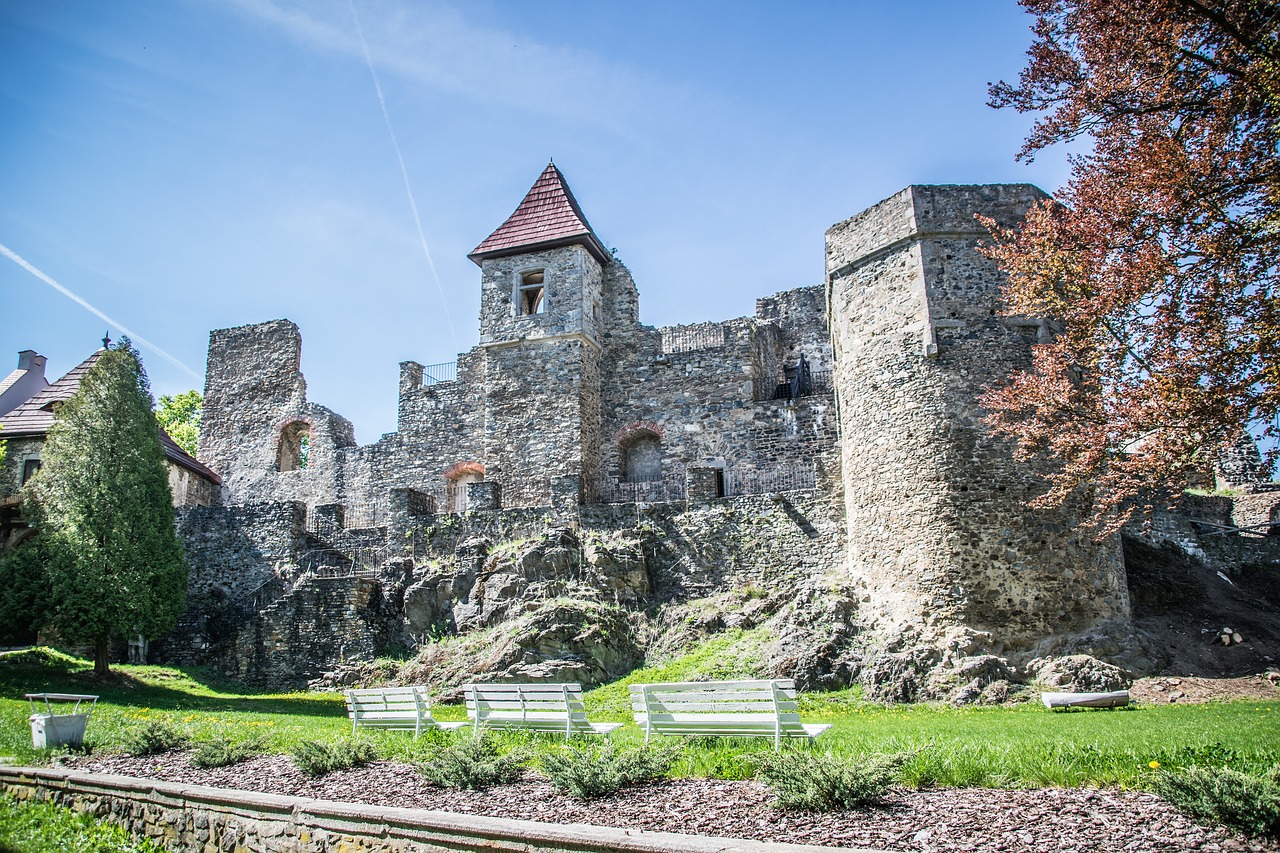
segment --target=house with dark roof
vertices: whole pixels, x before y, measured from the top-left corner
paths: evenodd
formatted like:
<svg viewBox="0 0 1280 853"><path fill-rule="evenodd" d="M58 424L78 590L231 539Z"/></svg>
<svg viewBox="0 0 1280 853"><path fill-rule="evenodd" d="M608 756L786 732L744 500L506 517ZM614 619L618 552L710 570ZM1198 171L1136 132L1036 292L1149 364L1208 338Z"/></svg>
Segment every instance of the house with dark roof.
<svg viewBox="0 0 1280 853"><path fill-rule="evenodd" d="M32 350L24 350L19 353L18 367L0 382L0 416L4 415L46 388L49 384L45 376L46 358Z"/></svg>
<svg viewBox="0 0 1280 853"><path fill-rule="evenodd" d="M40 467L42 446L54 419L55 406L75 395L85 375L106 350L102 347L51 385L44 381L45 358L28 349L20 353L19 370L4 381L5 394L15 389L29 392L25 398L0 413L0 437L7 443L7 453L0 469L0 547L17 530L26 529L20 518L21 488ZM210 506L219 503L221 478L212 470L184 451L164 430L159 429L161 443L165 453L174 506ZM39 383L27 378L38 373Z"/></svg>

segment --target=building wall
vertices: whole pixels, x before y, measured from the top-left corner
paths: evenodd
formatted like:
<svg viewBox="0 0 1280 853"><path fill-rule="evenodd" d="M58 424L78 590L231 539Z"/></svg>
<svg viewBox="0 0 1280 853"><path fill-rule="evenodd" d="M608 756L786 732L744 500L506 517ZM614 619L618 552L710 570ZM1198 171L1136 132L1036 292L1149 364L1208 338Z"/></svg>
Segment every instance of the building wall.
<svg viewBox="0 0 1280 853"><path fill-rule="evenodd" d="M306 399L299 330L286 320L212 332L200 458L223 475L228 503L296 500L306 505L313 538L364 528L395 553L433 513L446 513L449 478L484 479L470 489L491 509L534 506L537 521L564 514L579 492L589 505L572 516L584 523L634 525L649 503L683 507L687 483L697 483L698 501L714 496L716 470L729 494L801 493L806 511L781 511L796 524L781 552L736 522L715 533L718 564L756 567L760 553L794 565L840 565L838 583L859 587L859 620L883 637L911 637L938 648L959 633L986 638L965 648L1023 656L1050 641L1128 617L1129 606L1119 542L1096 543L1074 530L1085 506L1038 513L1026 508L1039 487L1036 472L1012 461L1010 446L984 433L978 397L985 386L1028 362L1032 345L1049 331L1038 319L999 317L999 272L976 248L988 234L973 217L977 211L1011 224L1044 194L1029 186L911 187L827 231L827 285L789 290L758 299L755 316L657 329L640 324L636 284L621 261L600 263L579 245L484 260L480 269L480 344L458 358L455 376L411 361L402 363L397 431L357 447L348 421ZM302 421L311 429L311 456L306 470L277 471L281 429ZM516 304L521 272L543 270L545 311L521 317ZM814 381L805 396L777 395L804 360ZM635 442L644 442L643 483L630 482L626 459ZM660 580L658 587L691 596L711 588L700 580ZM672 572L696 558L673 545ZM336 594L306 599L321 608L348 600ZM360 649L382 634L372 629L360 634Z"/></svg>
<svg viewBox="0 0 1280 853"><path fill-rule="evenodd" d="M987 233L972 217L979 212L1011 225L1043 194L1028 184L973 187L912 187L826 232L848 539L848 568L865 592L866 616L887 632L916 632L935 637L956 627L989 634L999 650L1028 649L1048 637L1071 634L1113 617L1127 618L1129 609L1119 542L1096 543L1074 529L1085 506L1040 513L1026 507L1038 488L1034 470L1013 461L1011 445L984 432L978 396L986 385L1027 364L1037 329L998 316L999 271L975 249Z"/></svg>
<svg viewBox="0 0 1280 853"><path fill-rule="evenodd" d="M22 473L25 462L29 459L39 458L44 441L43 437L35 438L5 438L7 450L3 463L0 463L0 498L18 494L22 485Z"/></svg>
<svg viewBox="0 0 1280 853"><path fill-rule="evenodd" d="M166 461L168 480L174 506L209 506L217 503L218 498L217 487L209 480L179 465ZM0 499L19 494L22 484L22 474L25 463L31 459L40 459L45 437L7 439L7 453L0 467Z"/></svg>

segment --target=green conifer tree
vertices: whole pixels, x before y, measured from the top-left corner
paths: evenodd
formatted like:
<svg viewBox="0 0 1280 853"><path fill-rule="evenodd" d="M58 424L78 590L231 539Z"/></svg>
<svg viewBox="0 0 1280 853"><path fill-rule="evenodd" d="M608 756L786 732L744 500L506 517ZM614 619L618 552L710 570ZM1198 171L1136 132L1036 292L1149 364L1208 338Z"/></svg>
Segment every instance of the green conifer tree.
<svg viewBox="0 0 1280 853"><path fill-rule="evenodd" d="M58 406L42 454L42 469L27 485L34 519L45 541L49 595L48 624L66 641L94 643L96 673L109 672L108 653L111 635L156 637L170 630L184 607L188 571L176 533L164 454L159 439L148 382L139 357L126 338L116 346L102 351L83 379L76 394Z"/></svg>

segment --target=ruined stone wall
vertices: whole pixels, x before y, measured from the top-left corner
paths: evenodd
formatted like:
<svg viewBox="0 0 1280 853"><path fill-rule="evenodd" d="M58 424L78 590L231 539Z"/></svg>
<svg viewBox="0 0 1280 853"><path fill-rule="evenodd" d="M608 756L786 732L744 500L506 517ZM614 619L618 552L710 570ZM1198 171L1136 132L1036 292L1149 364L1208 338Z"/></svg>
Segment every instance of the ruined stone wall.
<svg viewBox="0 0 1280 853"><path fill-rule="evenodd" d="M688 465L708 464L723 468L729 477L749 478L810 476L815 461L827 470L836 468L833 402L829 393L818 393L795 402L770 400L788 365L793 367L802 351L812 364L829 364L830 349L820 288L805 288L762 299L762 311L773 316L650 329L641 326L629 333L619 333L607 351L603 390L602 473L605 479L624 477L626 443L637 429L661 436L663 478L683 479L683 471Z"/></svg>
<svg viewBox="0 0 1280 853"><path fill-rule="evenodd" d="M245 505L179 508L175 514L176 526L189 569L186 607L172 633L151 645L152 658L157 661L184 664L205 664L215 661L220 645L230 640L250 616L270 597L278 594L298 572L298 562L306 547L306 506L296 501Z"/></svg>
<svg viewBox="0 0 1280 853"><path fill-rule="evenodd" d="M411 362L402 363L397 430L369 445L347 449L343 455L343 492L340 500L350 508L348 514L353 525L367 521L384 524L392 489L411 489L430 496L445 510L449 477L455 476L459 465L484 462L483 428L485 417L484 398L486 357L483 348L475 348L459 358L454 380L424 383L421 365Z"/></svg>
<svg viewBox="0 0 1280 853"><path fill-rule="evenodd" d="M634 505L582 507L581 522L583 530L605 531L630 528L640 529L653 590L658 600L683 600L751 586L794 593L799 587L838 577L843 562L844 526L839 504L824 490L795 490L776 495L751 495L722 499L700 505L675 502L649 504L639 509Z"/></svg>
<svg viewBox="0 0 1280 853"><path fill-rule="evenodd" d="M298 502L268 502L224 507L185 507L175 513L177 529L190 567L188 590L194 595L216 590L228 600L243 598L272 577L293 570L305 546L306 506Z"/></svg>
<svg viewBox="0 0 1280 853"><path fill-rule="evenodd" d="M337 501L342 493L342 451L356 446L352 423L326 408L306 401L306 382L300 370L301 337L297 327L286 319L211 332L202 420L199 459L221 475L227 504L269 500L300 500L310 505ZM281 464L281 445L298 429L308 434L309 452L305 463Z"/></svg>
<svg viewBox="0 0 1280 853"><path fill-rule="evenodd" d="M319 578L309 577L252 619L237 633L234 648L228 650L228 659L222 662L224 670L246 683L267 687L302 687L308 680L318 677L325 667L352 660L369 660L388 649L399 637L399 614L387 607L382 582L373 578Z"/></svg>
<svg viewBox="0 0 1280 853"><path fill-rule="evenodd" d="M832 347L827 312L825 287L813 286L781 292L756 300L756 317L760 322L776 324L782 335L779 345L779 355L785 365L794 365L802 353L815 372L829 372L832 367Z"/></svg>
<svg viewBox="0 0 1280 853"><path fill-rule="evenodd" d="M1047 638L1072 634L1111 618L1127 619L1129 609L1119 542L1096 543L1076 529L1076 511L1034 512L1026 506L1040 487L1033 471L1012 461L1011 446L984 433L977 397L988 383L1027 363L1038 328L997 316L999 271L974 248L987 234L972 217L979 212L1011 225L1043 194L1027 184L971 187L911 187L827 232L829 291L849 543L849 571L864 590L864 615L888 634L922 634L930 642L957 630L989 634L987 649L1010 654L1028 650Z"/></svg>

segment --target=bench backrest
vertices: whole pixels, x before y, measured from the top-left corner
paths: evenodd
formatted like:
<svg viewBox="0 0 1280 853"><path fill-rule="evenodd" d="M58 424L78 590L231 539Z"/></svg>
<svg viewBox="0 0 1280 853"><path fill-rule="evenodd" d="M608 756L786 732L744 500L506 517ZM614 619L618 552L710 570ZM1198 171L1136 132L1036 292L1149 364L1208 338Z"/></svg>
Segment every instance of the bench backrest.
<svg viewBox="0 0 1280 853"><path fill-rule="evenodd" d="M631 685L631 701L636 720L648 729L687 732L704 729L708 732L749 733L800 728L795 685L792 679L726 682L697 682Z"/></svg>
<svg viewBox="0 0 1280 853"><path fill-rule="evenodd" d="M469 684L464 687L467 712L477 728L485 723L496 726L528 728L546 730L562 730L591 729L585 713L582 686L578 683L494 683L490 684Z"/></svg>
<svg viewBox="0 0 1280 853"><path fill-rule="evenodd" d="M429 715L429 701L427 691L422 687L407 686L397 687L346 690L346 700L349 717L354 719L357 714L375 714L384 718L399 717L412 718Z"/></svg>

